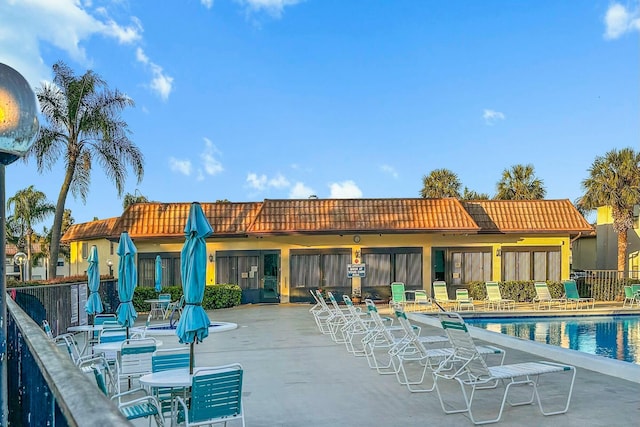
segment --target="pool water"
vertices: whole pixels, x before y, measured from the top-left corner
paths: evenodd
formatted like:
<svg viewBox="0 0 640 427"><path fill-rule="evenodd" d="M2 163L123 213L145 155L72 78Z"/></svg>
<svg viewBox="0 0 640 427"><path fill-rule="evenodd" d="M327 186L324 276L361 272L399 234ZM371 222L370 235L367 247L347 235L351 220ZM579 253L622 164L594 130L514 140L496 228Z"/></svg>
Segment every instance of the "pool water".
<svg viewBox="0 0 640 427"><path fill-rule="evenodd" d="M520 338L544 343L619 360L640 364L640 316L616 316L544 318L496 318L464 319L469 325Z"/></svg>

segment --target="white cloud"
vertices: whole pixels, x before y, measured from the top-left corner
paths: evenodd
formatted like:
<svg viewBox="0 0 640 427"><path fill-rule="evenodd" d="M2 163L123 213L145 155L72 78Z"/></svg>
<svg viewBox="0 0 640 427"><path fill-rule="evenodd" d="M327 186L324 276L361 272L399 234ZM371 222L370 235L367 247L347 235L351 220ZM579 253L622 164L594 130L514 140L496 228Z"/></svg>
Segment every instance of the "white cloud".
<svg viewBox="0 0 640 427"><path fill-rule="evenodd" d="M168 99L172 89L173 78L164 73L163 68L149 60L149 59L142 49L139 46L136 50L136 60L145 65L151 70L153 76L149 86L155 92L165 101Z"/></svg>
<svg viewBox="0 0 640 427"><path fill-rule="evenodd" d="M614 39L618 38L624 34L636 30L640 30L640 8L633 11L628 10L626 7L618 3L612 3L607 11L604 19L606 28L604 36L605 39Z"/></svg>
<svg viewBox="0 0 640 427"><path fill-rule="evenodd" d="M398 178L398 174L396 170L391 166L387 165L382 165L380 168L382 171L392 176L392 177L397 179Z"/></svg>
<svg viewBox="0 0 640 427"><path fill-rule="evenodd" d="M214 0L200 0L201 4L206 8L209 9L213 6Z"/></svg>
<svg viewBox="0 0 640 427"><path fill-rule="evenodd" d="M12 1L0 1L0 60L18 70L34 88L51 79L51 65L44 62L41 51L41 46L53 47L67 54L71 59L87 69L92 67L91 53L86 51L85 43L94 36L101 36L113 40L120 45L136 45L142 41L143 27L141 21L133 15L119 21L111 17L109 8L122 7L116 2L105 3L107 6L95 7L91 1L67 0L42 0ZM165 100L171 91L172 79L163 72L162 68L144 56L152 77L149 86Z"/></svg>
<svg viewBox="0 0 640 427"><path fill-rule="evenodd" d="M486 109L484 110L483 111L483 117L487 125L492 125L496 123L497 121L501 120L505 120L506 116L501 112L495 111L490 109Z"/></svg>
<svg viewBox="0 0 640 427"><path fill-rule="evenodd" d="M173 157L170 157L169 160L170 169L175 172L178 172L184 175L189 176L192 170L192 166L190 160L183 160L177 159Z"/></svg>
<svg viewBox="0 0 640 427"><path fill-rule="evenodd" d="M248 12L259 12L264 11L275 17L280 17L285 7L295 5L302 2L302 0L236 0L236 2L246 7Z"/></svg>
<svg viewBox="0 0 640 427"><path fill-rule="evenodd" d="M224 169L220 161L215 156L221 154L219 150L215 146L209 139L205 137L204 139L205 143L205 148L200 156L203 163L204 169L207 174L212 176L217 174L223 171Z"/></svg>
<svg viewBox="0 0 640 427"><path fill-rule="evenodd" d="M249 173L246 180L251 188L262 191L269 187L273 188L280 189L286 188L290 186L290 182L281 174L277 174L274 178L268 178L265 174L259 175L255 173Z"/></svg>
<svg viewBox="0 0 640 427"><path fill-rule="evenodd" d="M339 198L343 199L348 198L362 198L362 192L352 180L348 180L340 183L332 183L329 185L330 189L330 198Z"/></svg>
<svg viewBox="0 0 640 427"><path fill-rule="evenodd" d="M259 190L263 190L266 188L267 178L265 174L258 176L257 174L253 173L249 173L246 180L251 188Z"/></svg>
<svg viewBox="0 0 640 427"><path fill-rule="evenodd" d="M298 182L294 184L290 192L289 197L291 199L305 199L312 195L316 194L312 188L308 187L302 182Z"/></svg>

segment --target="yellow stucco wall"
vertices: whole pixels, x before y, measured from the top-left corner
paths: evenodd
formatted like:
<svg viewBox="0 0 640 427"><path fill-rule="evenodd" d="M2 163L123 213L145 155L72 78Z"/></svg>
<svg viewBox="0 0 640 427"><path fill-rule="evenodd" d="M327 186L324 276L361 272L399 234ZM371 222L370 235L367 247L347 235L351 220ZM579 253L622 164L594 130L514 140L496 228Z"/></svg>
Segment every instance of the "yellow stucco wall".
<svg viewBox="0 0 640 427"><path fill-rule="evenodd" d="M118 263L118 257L115 252L118 244L112 243L105 239L96 239L80 242L70 242L70 270L69 274L72 276L86 274L88 266L87 259L82 257L82 243L87 244L87 254L90 252L92 244L97 246L98 254L100 275L105 275L109 273L109 269L106 261L111 258L113 265L112 267L114 275L117 275ZM113 244L113 254L111 254L111 247Z"/></svg>

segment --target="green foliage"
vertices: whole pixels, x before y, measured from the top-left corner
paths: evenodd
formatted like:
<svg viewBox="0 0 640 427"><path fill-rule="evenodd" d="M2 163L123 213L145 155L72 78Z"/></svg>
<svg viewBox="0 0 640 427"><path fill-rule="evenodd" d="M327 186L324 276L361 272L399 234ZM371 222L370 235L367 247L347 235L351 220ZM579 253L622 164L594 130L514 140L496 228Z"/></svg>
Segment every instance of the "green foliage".
<svg viewBox="0 0 640 427"><path fill-rule="evenodd" d="M206 285L202 305L203 309L208 310L233 307L240 304L242 291L238 285L230 284L220 284L216 285ZM134 292L133 303L137 312L146 312L150 309L149 304L143 301L157 298L158 294L154 287L137 287ZM172 301L178 300L182 295L182 286L169 286L163 287L161 293L170 293Z"/></svg>
<svg viewBox="0 0 640 427"><path fill-rule="evenodd" d="M531 302L536 295L534 281L508 281L506 282L498 282L502 298L507 299L512 299L518 302ZM469 295L476 301L481 301L486 299L486 288L483 282L472 282L468 284L469 290ZM557 282L547 281L548 288L553 298L559 298L563 296L564 292L564 287L562 282Z"/></svg>

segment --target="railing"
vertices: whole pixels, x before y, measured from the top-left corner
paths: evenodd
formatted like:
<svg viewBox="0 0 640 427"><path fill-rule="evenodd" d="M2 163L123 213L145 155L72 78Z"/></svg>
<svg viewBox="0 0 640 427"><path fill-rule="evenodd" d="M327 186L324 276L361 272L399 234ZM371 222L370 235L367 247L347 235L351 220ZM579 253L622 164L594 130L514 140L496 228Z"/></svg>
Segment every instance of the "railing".
<svg viewBox="0 0 640 427"><path fill-rule="evenodd" d="M101 393L96 385L72 363L70 358L46 336L40 326L33 321L11 298L5 295L7 303L7 368L8 412L9 426L84 426L89 425L112 426L121 426L132 425L120 413L117 408L106 396Z"/></svg>
<svg viewBox="0 0 640 427"><path fill-rule="evenodd" d="M81 284L67 284L21 287L8 289L9 293L18 305L40 326L45 319L49 322L55 335L66 332L68 327L78 325L79 321L74 319L84 315L84 301L80 297L80 287L85 287L86 283ZM117 291L117 283L113 280L101 281L99 292L106 312L114 312L119 302Z"/></svg>
<svg viewBox="0 0 640 427"><path fill-rule="evenodd" d="M585 270L584 277L578 277L575 279L581 296L593 297L596 301L613 301L624 298L624 286L633 283L640 283L640 271L630 271L625 274L624 272L615 270Z"/></svg>

